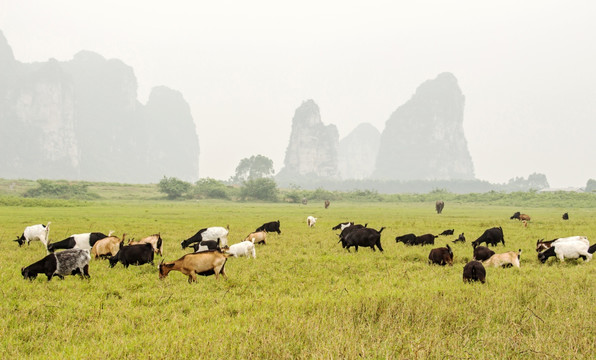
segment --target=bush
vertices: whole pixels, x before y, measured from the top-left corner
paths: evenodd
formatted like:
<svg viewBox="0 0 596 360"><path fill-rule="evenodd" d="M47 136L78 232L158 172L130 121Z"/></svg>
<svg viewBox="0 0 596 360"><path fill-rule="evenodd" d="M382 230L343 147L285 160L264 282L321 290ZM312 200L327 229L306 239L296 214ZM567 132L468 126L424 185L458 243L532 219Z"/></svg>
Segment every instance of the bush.
<svg viewBox="0 0 596 360"><path fill-rule="evenodd" d="M27 190L23 195L25 197L30 197L41 198L39 197L62 199L95 199L99 198L99 195L92 193L88 191L88 184L84 183L73 183L62 181L37 180L39 187Z"/></svg>
<svg viewBox="0 0 596 360"><path fill-rule="evenodd" d="M169 178L165 177L158 183L158 188L160 192L167 194L168 199L174 199L179 198L188 193L191 189L192 185L189 183L178 179L173 177Z"/></svg>
<svg viewBox="0 0 596 360"><path fill-rule="evenodd" d="M202 198L227 199L228 201L230 198L230 190L223 182L210 178L203 178L195 183L194 194L199 197Z"/></svg>
<svg viewBox="0 0 596 360"><path fill-rule="evenodd" d="M278 192L277 185L273 179L269 178L259 178L257 179L252 179L244 182L242 187L240 191L240 197L244 200L250 198L259 200L270 201L278 201Z"/></svg>

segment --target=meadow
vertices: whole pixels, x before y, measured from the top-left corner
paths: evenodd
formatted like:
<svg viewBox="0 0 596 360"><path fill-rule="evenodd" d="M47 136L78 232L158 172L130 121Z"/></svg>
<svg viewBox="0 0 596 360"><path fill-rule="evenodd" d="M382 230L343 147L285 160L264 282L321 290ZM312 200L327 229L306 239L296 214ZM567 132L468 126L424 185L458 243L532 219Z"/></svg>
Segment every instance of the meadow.
<svg viewBox="0 0 596 360"><path fill-rule="evenodd" d="M535 250L536 239L586 234L593 244L596 239L596 208L521 207L448 202L441 216L434 211L434 201L414 202L333 202L327 210L320 201L306 205L217 201L99 200L49 203L43 206L0 205L0 311L0 358L25 359L157 359L168 358L217 359L294 359L298 358L479 359L516 358L593 359L596 352L595 293L596 261L538 262ZM230 258L226 264L227 280L200 276L198 283L188 284L186 276L174 271L164 280L158 280L158 255L152 265L109 268L107 260L90 261L90 281L73 276L48 282L43 274L33 281L23 280L20 269L47 255L40 242L19 248L13 240L28 225L52 221L50 237L55 242L75 233L97 231L137 238L161 232L166 262L185 255L179 243L205 226L230 226L229 243L239 242L261 223L280 219L282 234L269 234L267 245L257 246L257 259ZM472 257L471 242L492 226L502 226L507 246L497 246L497 253L522 248L521 268L487 268L487 283L463 284L462 268ZM361 247L358 253L343 250L332 227L342 221L356 221L378 229L385 226L381 239L384 253ZM411 232L437 234L446 229L455 229L455 235L436 238L435 247L451 244L456 259L453 267L428 266L427 259L431 246L411 247L395 243L395 236ZM509 217L517 210L533 216L527 228ZM308 214L318 218L315 228L307 228L305 221ZM450 243L463 231L468 243ZM561 214L569 210L570 221L562 221Z"/></svg>

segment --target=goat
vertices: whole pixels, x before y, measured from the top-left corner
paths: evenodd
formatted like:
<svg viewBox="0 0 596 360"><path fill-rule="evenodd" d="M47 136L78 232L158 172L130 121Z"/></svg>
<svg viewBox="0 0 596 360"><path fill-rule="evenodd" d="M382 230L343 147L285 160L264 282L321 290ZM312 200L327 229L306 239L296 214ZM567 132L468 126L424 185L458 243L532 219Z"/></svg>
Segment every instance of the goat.
<svg viewBox="0 0 596 360"><path fill-rule="evenodd" d="M200 242L204 240L216 240L219 238L222 246L227 245L227 238L229 231L229 229L221 227L211 227L207 228L204 228L200 230L193 236L181 242L182 250L194 243Z"/></svg>
<svg viewBox="0 0 596 360"><path fill-rule="evenodd" d="M42 259L28 266L21 269L21 273L24 279L34 280L40 272L47 276L47 280L50 281L53 276L58 276L61 280L67 275L72 275L79 274L83 277L89 278L88 268L89 266L90 255L88 250L78 249L70 249L54 254L53 252Z"/></svg>
<svg viewBox="0 0 596 360"><path fill-rule="evenodd" d="M120 261L126 269L130 265L141 265L149 263L153 266L154 252L152 246L148 243L143 244L122 246L116 255L109 258L110 267L114 267Z"/></svg>
<svg viewBox="0 0 596 360"><path fill-rule="evenodd" d="M488 229L476 240L471 243L474 249L483 242L489 245L497 246L500 241L505 245L503 232L501 227L494 227L489 229Z"/></svg>
<svg viewBox="0 0 596 360"><path fill-rule="evenodd" d="M592 254L588 252L589 248L589 243L586 237L581 236L577 239L560 242L555 241L550 248L538 254L538 259L544 264L549 257L556 256L562 263L566 257L567 258L575 259L582 257L586 262L591 260Z"/></svg>
<svg viewBox="0 0 596 360"><path fill-rule="evenodd" d="M438 237L438 236L431 234L426 234L418 236L417 236L413 234L408 234L396 237L396 243L401 241L402 242L407 245L419 245L434 244L434 239Z"/></svg>
<svg viewBox="0 0 596 360"><path fill-rule="evenodd" d="M28 246L31 241L40 241L46 248L49 240L49 234L51 221L45 225L41 224L32 225L25 228L21 236L17 236L16 241L20 247L26 242Z"/></svg>
<svg viewBox="0 0 596 360"><path fill-rule="evenodd" d="M279 220L271 222L265 223L256 229L255 232L263 231L268 232L276 232L279 234L281 233L280 228L280 222Z"/></svg>
<svg viewBox="0 0 596 360"><path fill-rule="evenodd" d="M476 281L480 281L481 283L485 283L486 275L486 271L484 267L481 262L477 261L470 261L464 266L463 271L463 279L464 283L469 282Z"/></svg>
<svg viewBox="0 0 596 360"><path fill-rule="evenodd" d="M316 225L317 218L316 218L312 216L308 216L307 219L307 225L310 227L314 227L315 223Z"/></svg>
<svg viewBox="0 0 596 360"><path fill-rule="evenodd" d="M111 235L106 235L102 233L96 232L91 233L75 234L63 240L53 243L48 243L47 248L48 252L53 252L58 249L70 249L75 248L87 250L91 250L93 246L97 241L107 237Z"/></svg>
<svg viewBox="0 0 596 360"><path fill-rule="evenodd" d="M458 238L452 241L454 243L461 242L465 243L466 241L464 234L465 233L460 233L462 234L459 234Z"/></svg>
<svg viewBox="0 0 596 360"><path fill-rule="evenodd" d="M447 264L451 266L453 265L453 254L452 250L448 244L446 247L436 248L431 250L429 254L429 263L433 264L437 264L443 266Z"/></svg>
<svg viewBox="0 0 596 360"><path fill-rule="evenodd" d="M122 246L123 246L126 234L124 233L121 241L118 237L110 236L105 238L97 241L93 246L91 250L91 254L93 255L94 259L98 259L99 257L114 256L116 255Z"/></svg>
<svg viewBox="0 0 596 360"><path fill-rule="evenodd" d="M477 261L483 261L487 260L495 254L495 252L484 246L479 246L475 248L474 247L473 255L473 259Z"/></svg>
<svg viewBox="0 0 596 360"><path fill-rule="evenodd" d="M453 235L454 233L454 229L449 229L451 230L447 229L449 230L444 230L443 232L439 234L439 236L448 235Z"/></svg>
<svg viewBox="0 0 596 360"><path fill-rule="evenodd" d="M253 241L242 241L242 242L229 246L225 251L225 253L232 255L235 257L244 256L249 257L256 258L256 253L254 243Z"/></svg>
<svg viewBox="0 0 596 360"><path fill-rule="evenodd" d="M332 228L332 230L338 230L342 231L347 227L354 225L354 222L343 222L345 223L340 223Z"/></svg>
<svg viewBox="0 0 596 360"><path fill-rule="evenodd" d="M149 243L152 245L153 251L157 254L158 254L163 257L163 241L160 235L160 233L156 234L154 234L141 239L142 240L136 241L129 241L128 245L136 245L140 244Z"/></svg>
<svg viewBox="0 0 596 360"><path fill-rule="evenodd" d="M523 220L528 221L530 221L530 216L526 214L521 214L520 212L516 212L509 218L512 219L517 219L521 221Z"/></svg>
<svg viewBox="0 0 596 360"><path fill-rule="evenodd" d="M329 206L330 204L330 201L329 200L325 200L324 203L324 207L326 210Z"/></svg>
<svg viewBox="0 0 596 360"><path fill-rule="evenodd" d="M570 236L572 237L559 238L548 241L544 241L544 239L537 240L536 247L536 252L540 252L540 251L549 249L555 243L570 241L575 241L586 237L578 236Z"/></svg>
<svg viewBox="0 0 596 360"><path fill-rule="evenodd" d="M265 244L266 246L267 232L265 231L258 231L250 234L243 240L246 241L253 241L253 243L258 244Z"/></svg>
<svg viewBox="0 0 596 360"><path fill-rule="evenodd" d="M484 266L500 267L504 267L513 266L519 268L520 266L520 258L522 250L520 248L517 253L513 251L510 251L505 253L495 254L491 256L488 260L483 261Z"/></svg>
<svg viewBox="0 0 596 360"><path fill-rule="evenodd" d="M563 220L569 220L569 216L567 212L563 214L562 217Z"/></svg>
<svg viewBox="0 0 596 360"><path fill-rule="evenodd" d="M198 252L210 251L215 250L221 251L220 243L219 239L217 240L205 240L198 243L193 244L193 248L195 253Z"/></svg>
<svg viewBox="0 0 596 360"><path fill-rule="evenodd" d="M376 230L371 228L364 228L356 229L350 232L344 237L340 240L342 243L342 247L350 251L350 247L354 246L357 253L358 251L358 247L369 247L375 252L375 246L382 252L384 251L381 245L380 239L381 233L384 229L384 226L380 230ZM344 230L349 229L353 227L349 227Z"/></svg>
<svg viewBox="0 0 596 360"><path fill-rule="evenodd" d="M227 258L231 256L218 251L210 251L208 252L190 253L185 255L172 263L164 263L163 259L158 268L159 270L159 279L165 279L171 270L179 271L188 276L188 283L196 282L197 278L196 275L206 276L215 274L217 280L220 274L227 279L224 268Z"/></svg>
<svg viewBox="0 0 596 360"><path fill-rule="evenodd" d="M440 200L437 200L435 206L437 214L441 214L444 207L444 201Z"/></svg>

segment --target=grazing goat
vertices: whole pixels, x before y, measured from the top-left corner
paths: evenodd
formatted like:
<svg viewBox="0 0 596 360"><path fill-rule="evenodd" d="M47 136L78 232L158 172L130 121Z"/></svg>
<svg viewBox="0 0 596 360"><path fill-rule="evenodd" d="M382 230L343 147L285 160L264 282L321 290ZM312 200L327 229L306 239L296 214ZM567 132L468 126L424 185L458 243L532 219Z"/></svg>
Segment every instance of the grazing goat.
<svg viewBox="0 0 596 360"><path fill-rule="evenodd" d="M224 268L228 257L232 255L225 254L218 251L209 251L211 252L190 253L185 255L172 263L163 263L163 259L159 266L159 278L164 279L171 270L179 271L188 276L188 283L196 282L197 278L196 275L206 276L215 274L217 280L220 274L225 278L227 278Z"/></svg>
<svg viewBox="0 0 596 360"><path fill-rule="evenodd" d="M39 224L27 226L21 236L17 236L16 242L21 246L26 242L28 246L31 241L40 241L46 248L49 240L49 234L51 221L46 224L48 225Z"/></svg>
<svg viewBox="0 0 596 360"><path fill-rule="evenodd" d="M417 236L413 234L408 234L396 237L396 243L401 241L402 242L406 245L425 245L430 244L430 245L434 244L434 239L438 237L438 236L431 234L426 234L418 236Z"/></svg>
<svg viewBox="0 0 596 360"><path fill-rule="evenodd" d="M329 200L325 200L324 204L324 208L327 209L329 207L330 203L330 202Z"/></svg>
<svg viewBox="0 0 596 360"><path fill-rule="evenodd" d="M484 266L500 267L504 267L513 266L519 268L520 266L520 258L522 250L520 248L517 253L513 251L497 254L492 255L488 260L483 261Z"/></svg>
<svg viewBox="0 0 596 360"><path fill-rule="evenodd" d="M221 251L220 243L219 239L217 240L205 240L198 243L193 244L193 248L195 253L198 252L210 251L215 250Z"/></svg>
<svg viewBox="0 0 596 360"><path fill-rule="evenodd" d="M569 216L567 212L563 214L562 217L563 220L569 220Z"/></svg>
<svg viewBox="0 0 596 360"><path fill-rule="evenodd" d="M229 231L227 228L221 227L210 227L199 230L196 234L189 238L181 242L182 250L194 243L200 242L206 240L215 240L220 239L221 246L227 245L227 238Z"/></svg>
<svg viewBox="0 0 596 360"><path fill-rule="evenodd" d="M269 222L262 225L255 230L255 232L263 231L268 232L276 232L279 234L281 233L280 228L280 222L278 219L277 221Z"/></svg>
<svg viewBox="0 0 596 360"><path fill-rule="evenodd" d="M338 243L341 242L345 241L345 240L349 233L350 233L359 229L366 228L368 224L364 225L358 224L352 224L351 226L347 226L342 229L339 235L338 234L339 239Z"/></svg>
<svg viewBox="0 0 596 360"><path fill-rule="evenodd" d="M307 223L308 227L314 227L315 223L316 225L317 218L316 218L312 216L308 216L307 219Z"/></svg>
<svg viewBox="0 0 596 360"><path fill-rule="evenodd" d="M475 248L474 247L473 255L473 259L477 261L483 261L487 260L495 254L495 252L484 246L479 246Z"/></svg>
<svg viewBox="0 0 596 360"><path fill-rule="evenodd" d="M375 252L375 246L382 252L384 251L381 245L380 239L381 233L384 229L384 226L380 230L376 230L371 228L362 228L351 231L344 237L340 240L342 243L342 247L350 251L350 247L354 246L357 253L358 251L358 247L369 247ZM353 227L348 227L344 231L349 229Z"/></svg>
<svg viewBox="0 0 596 360"><path fill-rule="evenodd" d="M462 234L459 234L458 238L452 241L454 243L461 242L465 243L466 241L464 234L465 233L460 233Z"/></svg>
<svg viewBox="0 0 596 360"><path fill-rule="evenodd" d="M500 241L505 245L503 232L501 227L495 227L488 229L476 240L471 243L474 249L483 242L489 245L497 246Z"/></svg>
<svg viewBox="0 0 596 360"><path fill-rule="evenodd" d="M451 230L447 229L449 230L445 230L441 233L438 235L440 236L453 235L454 233L454 229L449 229Z"/></svg>
<svg viewBox="0 0 596 360"><path fill-rule="evenodd" d="M538 254L538 259L544 264L549 257L556 256L563 263L565 258L575 259L582 257L586 262L591 260L592 254L588 252L589 248L589 243L587 238L582 236L575 240L569 240L561 242L554 242L550 248Z"/></svg>
<svg viewBox="0 0 596 360"><path fill-rule="evenodd" d="M53 243L48 243L47 248L48 252L53 252L58 249L72 249L74 248L87 250L91 250L93 246L97 241L109 236L99 232L93 232L91 233L75 234L63 240Z"/></svg>
<svg viewBox="0 0 596 360"><path fill-rule="evenodd" d="M485 283L486 275L486 271L483 265L478 261L470 261L464 266L463 271L463 279L464 283L469 282L476 281L480 281L481 283Z"/></svg>
<svg viewBox="0 0 596 360"><path fill-rule="evenodd" d="M549 249L555 243L570 241L576 241L581 239L582 238L586 238L582 236L570 236L572 237L559 238L548 241L544 241L544 239L537 240L536 247L536 252L538 252ZM587 237L586 240L587 242Z"/></svg>
<svg viewBox="0 0 596 360"><path fill-rule="evenodd" d="M83 277L90 278L88 271L90 255L88 250L76 249L70 249L55 254L53 253L48 255L42 259L28 266L21 269L21 273L24 279L34 280L40 272L47 276L47 280L50 281L53 276L57 276L62 279L68 275L72 275L79 274Z"/></svg>
<svg viewBox="0 0 596 360"><path fill-rule="evenodd" d="M120 261L126 269L130 265L141 265L149 263L153 266L154 252L152 246L148 243L145 244L131 245L126 246L122 246L116 255L109 258L110 267L114 267Z"/></svg>
<svg viewBox="0 0 596 360"><path fill-rule="evenodd" d="M517 219L521 221L523 220L528 221L530 221L530 216L526 214L521 214L520 212L516 212L509 218L512 219Z"/></svg>
<svg viewBox="0 0 596 360"><path fill-rule="evenodd" d="M253 241L242 241L242 242L229 246L225 251L225 253L232 255L235 257L244 256L249 257L256 258L256 253L255 246Z"/></svg>
<svg viewBox="0 0 596 360"><path fill-rule="evenodd" d="M115 256L123 245L125 240L126 234L122 234L122 241L118 237L110 236L105 238L97 241L93 246L91 250L91 255L96 259L101 258L99 257Z"/></svg>
<svg viewBox="0 0 596 360"><path fill-rule="evenodd" d="M429 254L429 263L433 264L437 264L443 266L447 264L451 266L453 265L453 254L452 250L448 244L446 247L436 248L431 250Z"/></svg>
<svg viewBox="0 0 596 360"><path fill-rule="evenodd" d="M250 234L243 240L246 241L253 241L254 244L265 244L266 246L267 232L265 231L258 231Z"/></svg>
<svg viewBox="0 0 596 360"><path fill-rule="evenodd" d="M346 227L348 227L355 224L353 223L355 222L343 222L345 223L340 223L332 228L332 230L339 230L343 231Z"/></svg>
<svg viewBox="0 0 596 360"><path fill-rule="evenodd" d="M163 241L160 235L160 233L156 234L154 234L141 239L142 240L136 241L129 241L128 245L135 245L149 243L152 245L153 251L163 257Z"/></svg>
<svg viewBox="0 0 596 360"><path fill-rule="evenodd" d="M307 198L302 198L302 201L301 201L303 205L307 205Z"/></svg>

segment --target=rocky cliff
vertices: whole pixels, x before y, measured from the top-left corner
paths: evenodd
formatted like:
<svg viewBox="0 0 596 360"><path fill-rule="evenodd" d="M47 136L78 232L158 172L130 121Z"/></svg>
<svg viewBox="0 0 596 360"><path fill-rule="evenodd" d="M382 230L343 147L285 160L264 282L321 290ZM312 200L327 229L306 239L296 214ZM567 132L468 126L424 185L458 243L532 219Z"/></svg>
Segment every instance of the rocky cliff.
<svg viewBox="0 0 596 360"><path fill-rule="evenodd" d="M443 73L419 86L412 98L394 112L386 122L386 126L381 135L380 145L373 178L397 180L431 180L474 179L474 170L463 129L463 114L465 99L458 85L457 79L451 73Z"/></svg>
<svg viewBox="0 0 596 360"><path fill-rule="evenodd" d="M379 147L380 133L375 127L368 123L364 123L359 125L349 134L339 142L338 157L338 166L339 174L341 179L354 179L358 180L370 178L375 168L375 163Z"/></svg>
<svg viewBox="0 0 596 360"><path fill-rule="evenodd" d="M180 93L163 87L153 89L146 107L137 101L137 82L132 68L118 60L107 60L94 52L82 51L67 62L52 60L42 63L24 64L15 60L4 36L0 32L0 121L3 129L0 133L0 177L15 178L81 179L85 180L131 182L157 182L164 176L171 176L190 181L198 179L198 164L199 148L194 124L189 107Z"/></svg>
<svg viewBox="0 0 596 360"><path fill-rule="evenodd" d="M292 122L292 129L289 144L287 148L284 163L284 167L277 176L281 178L288 178L306 176L310 177L329 178L334 178L338 176L338 160L337 155L339 136L337 129L335 125L324 125L321 119L319 108L313 100L309 100L302 103L300 107L296 110Z"/></svg>

